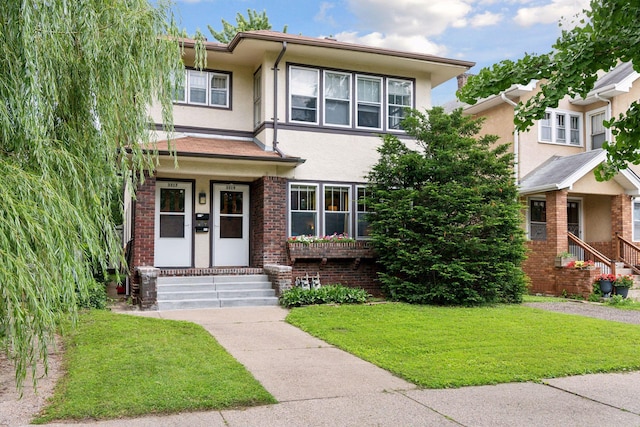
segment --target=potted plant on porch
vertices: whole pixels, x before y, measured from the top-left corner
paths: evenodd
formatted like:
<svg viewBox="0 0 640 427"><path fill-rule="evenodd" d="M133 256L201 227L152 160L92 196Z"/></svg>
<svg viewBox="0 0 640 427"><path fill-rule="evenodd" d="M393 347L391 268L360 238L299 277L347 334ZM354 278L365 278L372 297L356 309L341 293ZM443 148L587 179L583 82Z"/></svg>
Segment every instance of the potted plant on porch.
<svg viewBox="0 0 640 427"><path fill-rule="evenodd" d="M569 263L576 260L576 258L570 253L566 251L565 251L558 254L555 259L555 267L565 267Z"/></svg>
<svg viewBox="0 0 640 427"><path fill-rule="evenodd" d="M609 297L613 289L613 283L615 280L615 275L608 273L610 274L600 274L596 279L595 283L597 283L599 287L601 293L603 297Z"/></svg>
<svg viewBox="0 0 640 427"><path fill-rule="evenodd" d="M615 279L614 284L616 294L626 298L628 294L628 290L633 286L634 280L632 275L620 275Z"/></svg>

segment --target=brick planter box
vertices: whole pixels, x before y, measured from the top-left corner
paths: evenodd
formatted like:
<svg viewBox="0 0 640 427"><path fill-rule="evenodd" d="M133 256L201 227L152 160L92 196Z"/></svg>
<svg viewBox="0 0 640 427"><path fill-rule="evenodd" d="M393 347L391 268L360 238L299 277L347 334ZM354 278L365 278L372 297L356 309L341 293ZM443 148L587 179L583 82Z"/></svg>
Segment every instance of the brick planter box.
<svg viewBox="0 0 640 427"><path fill-rule="evenodd" d="M306 276L307 274L311 277L320 276L322 285L339 283L345 286L361 288L376 296L382 295L377 278L378 267L375 260L376 254L370 241L357 241L345 243L287 243L287 252L292 271L293 279Z"/></svg>
<svg viewBox="0 0 640 427"><path fill-rule="evenodd" d="M299 259L352 259L375 258L375 254L371 243L367 241L355 241L357 242L337 243L311 243L307 244L301 243L287 243L287 248L290 261L292 265Z"/></svg>

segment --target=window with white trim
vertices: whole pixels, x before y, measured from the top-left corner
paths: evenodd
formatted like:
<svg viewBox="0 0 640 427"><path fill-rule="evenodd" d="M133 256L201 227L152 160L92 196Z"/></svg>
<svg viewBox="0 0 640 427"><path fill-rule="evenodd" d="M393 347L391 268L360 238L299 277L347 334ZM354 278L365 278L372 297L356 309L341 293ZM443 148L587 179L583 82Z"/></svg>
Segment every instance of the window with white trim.
<svg viewBox="0 0 640 427"><path fill-rule="evenodd" d="M633 202L633 234L632 241L640 241L640 198L636 198Z"/></svg>
<svg viewBox="0 0 640 427"><path fill-rule="evenodd" d="M349 187L343 186L324 186L324 235L343 234L351 235L350 230L350 206Z"/></svg>
<svg viewBox="0 0 640 427"><path fill-rule="evenodd" d="M325 71L324 76L324 124L342 126L351 126L351 75L347 73L329 71Z"/></svg>
<svg viewBox="0 0 640 427"><path fill-rule="evenodd" d="M607 138L606 129L604 125L604 121L606 120L606 111L604 110L597 111L591 112L587 114L588 119L589 131L589 137L591 145L591 149L600 149Z"/></svg>
<svg viewBox="0 0 640 427"><path fill-rule="evenodd" d="M557 110L548 110L539 122L539 141L576 146L582 146L582 114L573 112Z"/></svg>
<svg viewBox="0 0 640 427"><path fill-rule="evenodd" d="M254 128L260 125L262 121L261 105L262 91L261 74L260 70L255 73L253 81L253 108Z"/></svg>
<svg viewBox="0 0 640 427"><path fill-rule="evenodd" d="M388 79L387 83L388 125L389 129L401 130L400 124L402 120L406 115L407 108L411 107L412 97L412 84L408 81L393 79Z"/></svg>
<svg viewBox="0 0 640 427"><path fill-rule="evenodd" d="M314 184L292 184L290 188L290 207L289 205L290 218L289 222L290 226L289 236L309 235L316 236L318 228L317 194L318 186Z"/></svg>
<svg viewBox="0 0 640 427"><path fill-rule="evenodd" d="M185 70L185 73L183 82L176 82L174 93L174 102L196 105L230 108L230 75L226 73L213 72L193 70Z"/></svg>
<svg viewBox="0 0 640 427"><path fill-rule="evenodd" d="M369 222L367 218L367 214L371 212L366 202L367 192L367 188L363 186L356 186L357 196L356 221L356 239L365 239L369 238L370 234L370 226Z"/></svg>
<svg viewBox="0 0 640 427"><path fill-rule="evenodd" d="M290 67L290 121L317 124L318 119L319 72L315 69L310 69L298 67Z"/></svg>
<svg viewBox="0 0 640 427"><path fill-rule="evenodd" d="M362 128L369 128L380 129L382 126L381 118L382 112L382 78L367 76L357 76L357 121L356 126Z"/></svg>

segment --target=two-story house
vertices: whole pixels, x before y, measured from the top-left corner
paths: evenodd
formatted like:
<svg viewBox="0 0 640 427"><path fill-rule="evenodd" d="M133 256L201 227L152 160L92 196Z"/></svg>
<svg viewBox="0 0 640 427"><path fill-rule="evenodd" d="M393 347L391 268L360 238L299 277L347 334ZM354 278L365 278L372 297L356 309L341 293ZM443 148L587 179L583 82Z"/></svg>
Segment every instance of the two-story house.
<svg viewBox="0 0 640 427"><path fill-rule="evenodd" d="M544 118L526 132L517 132L513 126L514 108L519 101L526 101L539 91L539 83L534 81L527 85L515 85L502 93L482 100L475 105L463 107L467 114L485 118L483 132L500 136L499 143L509 143L516 162L514 174L519 186L524 216L523 225L528 237L528 258L523 267L530 279L532 292L560 295L564 293L588 295L596 274L601 271L606 273L637 266L640 262L634 242L640 241L640 198L640 180L633 166L620 172L610 181L600 182L595 179L594 169L607 158L601 147L604 141L612 141L612 134L603 126L603 122L626 111L632 101L640 97L640 75L626 62L601 75L591 92L583 99L563 99L558 107L547 111ZM556 267L555 257L567 251L579 260L592 260L599 269L580 273Z"/></svg>
<svg viewBox="0 0 640 427"><path fill-rule="evenodd" d="M272 282L289 283L300 275L318 277L324 282L363 287L376 294L376 267L366 242L365 174L377 160L382 133L404 134L399 125L407 107L423 110L431 107L431 89L469 69L474 63L426 55L268 31L239 32L229 44L205 42L207 61L205 70L194 69L194 43L185 41L185 84L176 92L174 110L175 133L171 141L177 154L177 168L169 152L167 136L162 134L160 109L153 105L149 111L157 129L159 154L157 170L136 191L135 201L126 206L125 241L129 241L131 273L136 273L132 289L148 307L163 299L161 282L186 283L191 275L215 281L215 276L267 274ZM287 245L287 237L302 235L322 236L345 233L359 242L326 254L292 254ZM150 285L156 276L160 276L157 288Z"/></svg>

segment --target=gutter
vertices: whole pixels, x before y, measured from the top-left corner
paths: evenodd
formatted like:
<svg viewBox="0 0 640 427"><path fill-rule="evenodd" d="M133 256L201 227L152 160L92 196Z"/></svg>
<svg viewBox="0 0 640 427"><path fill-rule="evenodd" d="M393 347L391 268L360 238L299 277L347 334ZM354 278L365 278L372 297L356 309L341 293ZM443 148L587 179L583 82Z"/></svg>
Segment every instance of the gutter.
<svg viewBox="0 0 640 427"><path fill-rule="evenodd" d="M519 183L519 132L514 125L514 175L516 183ZM515 108L517 105L515 102L508 98L506 96L505 92L501 92L500 96L503 101L514 107L514 115L515 113Z"/></svg>
<svg viewBox="0 0 640 427"><path fill-rule="evenodd" d="M283 158L287 156L278 148L278 93L278 73L279 69L278 66L287 49L287 42L282 40L282 49L279 54L274 64L273 70L274 72L274 103L273 107L274 111L273 124L273 149Z"/></svg>

